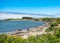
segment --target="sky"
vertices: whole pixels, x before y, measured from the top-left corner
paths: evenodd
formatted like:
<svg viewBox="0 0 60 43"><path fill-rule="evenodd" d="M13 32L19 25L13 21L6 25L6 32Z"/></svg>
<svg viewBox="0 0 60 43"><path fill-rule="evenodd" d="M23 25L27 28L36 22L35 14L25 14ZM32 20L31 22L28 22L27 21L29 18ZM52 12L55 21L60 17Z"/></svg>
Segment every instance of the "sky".
<svg viewBox="0 0 60 43"><path fill-rule="evenodd" d="M0 0L0 11L11 12L17 12L28 13L41 14L60 14L60 0Z"/></svg>

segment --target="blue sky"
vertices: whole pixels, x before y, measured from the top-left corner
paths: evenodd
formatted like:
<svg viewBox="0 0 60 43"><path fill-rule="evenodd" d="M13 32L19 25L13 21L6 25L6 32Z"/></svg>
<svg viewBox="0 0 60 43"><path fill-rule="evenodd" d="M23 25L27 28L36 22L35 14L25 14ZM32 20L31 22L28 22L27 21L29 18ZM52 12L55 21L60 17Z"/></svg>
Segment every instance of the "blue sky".
<svg viewBox="0 0 60 43"><path fill-rule="evenodd" d="M0 0L0 11L13 12L17 12L30 13L36 13L41 14L39 13L46 14L59 14L60 12L60 0Z"/></svg>

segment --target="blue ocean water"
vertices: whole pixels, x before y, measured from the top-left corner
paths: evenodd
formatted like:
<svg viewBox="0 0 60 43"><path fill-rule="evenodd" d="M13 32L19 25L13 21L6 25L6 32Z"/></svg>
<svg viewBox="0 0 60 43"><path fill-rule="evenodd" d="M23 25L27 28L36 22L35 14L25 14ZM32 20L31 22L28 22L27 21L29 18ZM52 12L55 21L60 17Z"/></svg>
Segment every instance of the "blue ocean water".
<svg viewBox="0 0 60 43"><path fill-rule="evenodd" d="M0 32L8 32L9 31L10 32L16 30L26 29L32 27L39 26L44 24L44 22L40 22L36 21L24 20L26 21L20 20L22 21L1 21L0 24Z"/></svg>

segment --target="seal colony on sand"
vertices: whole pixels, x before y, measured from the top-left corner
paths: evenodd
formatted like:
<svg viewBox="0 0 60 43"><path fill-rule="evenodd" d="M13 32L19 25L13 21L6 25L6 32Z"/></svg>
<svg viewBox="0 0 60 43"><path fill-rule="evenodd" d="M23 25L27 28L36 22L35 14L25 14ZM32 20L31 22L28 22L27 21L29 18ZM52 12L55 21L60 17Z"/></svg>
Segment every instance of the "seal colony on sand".
<svg viewBox="0 0 60 43"><path fill-rule="evenodd" d="M22 30L17 30L11 33L10 35L15 36L20 36L24 38L26 38L30 36L34 36L42 34L45 34L45 31L47 27L48 29L49 25L45 23L43 26L39 26L26 29Z"/></svg>

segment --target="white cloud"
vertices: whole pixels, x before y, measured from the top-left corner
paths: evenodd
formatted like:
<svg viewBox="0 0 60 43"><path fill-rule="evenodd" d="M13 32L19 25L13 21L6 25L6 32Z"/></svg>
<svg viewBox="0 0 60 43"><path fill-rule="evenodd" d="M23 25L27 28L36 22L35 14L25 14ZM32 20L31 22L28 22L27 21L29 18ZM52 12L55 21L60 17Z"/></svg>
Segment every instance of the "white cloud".
<svg viewBox="0 0 60 43"><path fill-rule="evenodd" d="M34 15L30 14L32 15L28 14L15 14L5 13L1 13L0 15L0 19L6 19L13 18L17 18L28 17L34 17L38 18L49 17L60 17L60 14L53 15L49 16L51 15L40 15L42 14L38 15Z"/></svg>
<svg viewBox="0 0 60 43"><path fill-rule="evenodd" d="M4 19L13 18L17 18L28 17L33 17L30 15L25 15L19 14L21 15L17 14L0 14L0 19Z"/></svg>

